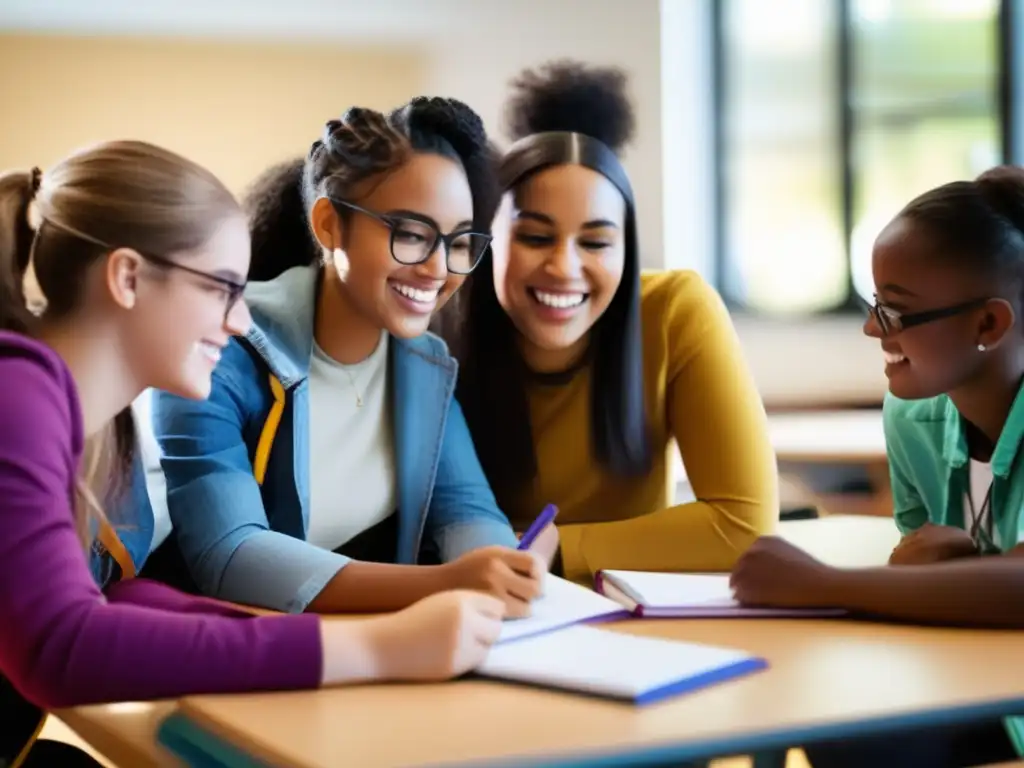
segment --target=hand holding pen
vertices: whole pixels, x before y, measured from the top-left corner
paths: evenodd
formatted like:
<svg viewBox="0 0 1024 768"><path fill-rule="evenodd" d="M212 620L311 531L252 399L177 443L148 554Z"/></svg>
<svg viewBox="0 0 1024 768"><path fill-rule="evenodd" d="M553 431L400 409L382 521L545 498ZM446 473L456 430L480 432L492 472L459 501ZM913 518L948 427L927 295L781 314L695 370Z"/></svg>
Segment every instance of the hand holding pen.
<svg viewBox="0 0 1024 768"><path fill-rule="evenodd" d="M558 513L558 508L552 504L548 504L522 537L518 549L532 552L544 562L546 568L549 569L559 548L560 542L557 528L554 521Z"/></svg>
<svg viewBox="0 0 1024 768"><path fill-rule="evenodd" d="M483 547L466 553L457 559L443 566L445 579L444 589L470 589L490 594L504 602L506 618L522 618L530 615L532 602L543 594L543 581L558 544L557 532L554 523L558 508L548 504L524 535L516 549L500 546Z"/></svg>

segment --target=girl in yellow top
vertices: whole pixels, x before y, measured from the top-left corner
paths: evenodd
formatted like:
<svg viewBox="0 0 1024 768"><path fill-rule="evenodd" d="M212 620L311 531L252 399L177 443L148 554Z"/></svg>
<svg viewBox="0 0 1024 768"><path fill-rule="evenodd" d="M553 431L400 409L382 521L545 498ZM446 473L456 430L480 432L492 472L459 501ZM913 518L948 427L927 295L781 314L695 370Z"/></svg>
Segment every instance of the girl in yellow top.
<svg viewBox="0 0 1024 768"><path fill-rule="evenodd" d="M725 571L758 536L771 530L778 516L777 471L763 408L726 309L716 292L692 271L672 271L641 275L633 191L616 153L632 134L633 120L622 73L562 62L519 77L508 111L515 143L502 158L502 182L510 193L495 230L492 259L480 264L466 297L465 321L452 343L462 361L458 392L481 460L501 507L518 530L524 530L547 502L558 505L561 571L572 580L587 580L599 569ZM672 506L672 441L679 446L697 501Z"/></svg>

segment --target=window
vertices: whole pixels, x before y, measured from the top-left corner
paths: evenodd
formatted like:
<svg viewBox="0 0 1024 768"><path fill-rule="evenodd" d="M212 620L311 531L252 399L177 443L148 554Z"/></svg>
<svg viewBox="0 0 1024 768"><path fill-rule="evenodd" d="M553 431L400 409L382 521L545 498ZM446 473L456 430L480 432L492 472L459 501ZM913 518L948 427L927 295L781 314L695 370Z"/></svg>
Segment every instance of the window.
<svg viewBox="0 0 1024 768"><path fill-rule="evenodd" d="M910 199L934 186L958 178L970 178L1002 160L1000 5L996 0L714 0L718 112L719 284L729 304L756 312L791 315L848 309L872 292L870 260L872 242L880 230Z"/></svg>

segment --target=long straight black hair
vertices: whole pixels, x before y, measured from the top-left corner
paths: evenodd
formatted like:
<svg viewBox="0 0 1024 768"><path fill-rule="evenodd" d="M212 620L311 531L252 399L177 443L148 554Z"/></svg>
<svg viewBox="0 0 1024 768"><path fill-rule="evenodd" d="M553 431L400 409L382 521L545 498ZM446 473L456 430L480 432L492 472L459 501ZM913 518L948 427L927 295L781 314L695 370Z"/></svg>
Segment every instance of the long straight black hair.
<svg viewBox="0 0 1024 768"><path fill-rule="evenodd" d="M573 131L546 131L522 138L505 154L500 169L502 188L512 190L542 170L565 164L578 164L602 174L621 192L625 203L625 261L622 280L606 311L592 327L587 361L591 368L591 430L594 456L605 468L620 476L639 476L651 470L652 450L644 398L640 303L640 264L634 195L627 175L614 151L598 139ZM449 339L460 361L458 393L482 466L500 502L532 481L537 471L527 391L531 376L516 342L517 331L496 297L491 259L487 259L473 272L471 285L463 286L465 315L457 337Z"/></svg>

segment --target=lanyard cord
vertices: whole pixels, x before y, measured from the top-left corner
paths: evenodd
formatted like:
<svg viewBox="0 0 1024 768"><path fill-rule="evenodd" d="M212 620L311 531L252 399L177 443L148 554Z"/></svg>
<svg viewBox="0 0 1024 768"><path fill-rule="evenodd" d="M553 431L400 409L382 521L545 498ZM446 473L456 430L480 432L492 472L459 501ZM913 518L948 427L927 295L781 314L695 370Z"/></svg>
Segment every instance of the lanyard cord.
<svg viewBox="0 0 1024 768"><path fill-rule="evenodd" d="M994 541L994 516L991 499L995 476L989 484L981 509L976 511L971 489L970 472L971 465L969 461L968 466L968 482L967 497L973 519L969 534L981 553L994 553L1000 551ZM1010 466L1009 476L1013 477L1013 472L1019 463L1024 450L1019 447ZM982 522L986 523L983 529Z"/></svg>
<svg viewBox="0 0 1024 768"><path fill-rule="evenodd" d="M976 510L971 486L969 469L967 498L971 510L972 520L970 535L981 553L995 549L993 537L993 518L991 498L994 479L990 482L980 510Z"/></svg>

